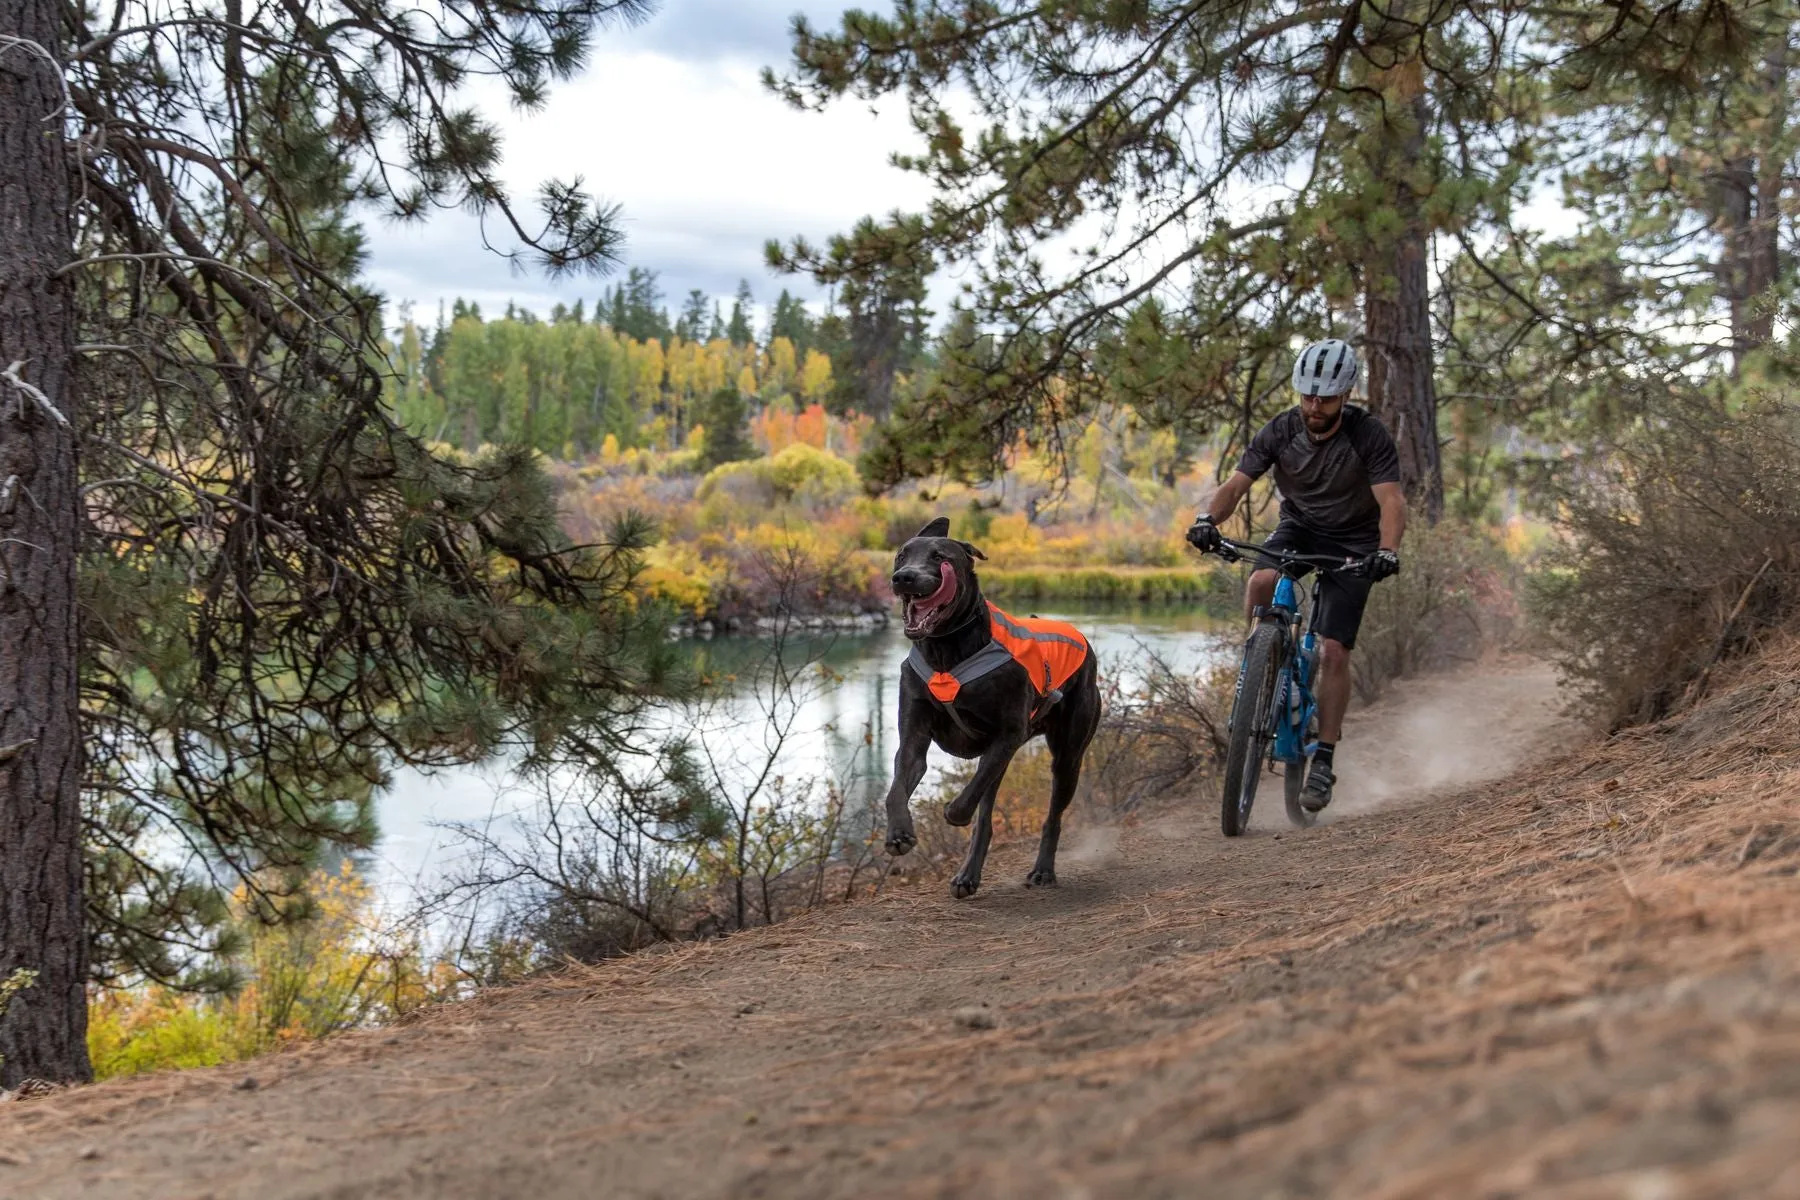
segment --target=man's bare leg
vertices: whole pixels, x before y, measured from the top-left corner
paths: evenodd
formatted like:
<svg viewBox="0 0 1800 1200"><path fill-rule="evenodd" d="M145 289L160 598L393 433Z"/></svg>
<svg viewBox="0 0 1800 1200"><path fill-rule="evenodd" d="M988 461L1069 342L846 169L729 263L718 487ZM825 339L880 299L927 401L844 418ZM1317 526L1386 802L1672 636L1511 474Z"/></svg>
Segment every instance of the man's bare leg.
<svg viewBox="0 0 1800 1200"><path fill-rule="evenodd" d="M1266 606L1272 603L1279 571L1272 569L1260 569L1252 573L1247 584L1245 598L1245 615L1247 621L1251 620L1255 607Z"/></svg>
<svg viewBox="0 0 1800 1200"><path fill-rule="evenodd" d="M1330 638L1320 638L1319 671L1314 690L1319 712L1319 741L1301 798L1301 805L1309 811L1318 812L1329 803L1334 782L1334 752L1342 732L1342 723L1348 706L1351 690L1350 652L1342 643Z"/></svg>
<svg viewBox="0 0 1800 1200"><path fill-rule="evenodd" d="M1313 690L1318 702L1319 736L1321 743L1334 745L1341 739L1343 718L1346 714L1352 687L1352 676L1350 666L1350 651L1334 639L1320 638L1319 674Z"/></svg>

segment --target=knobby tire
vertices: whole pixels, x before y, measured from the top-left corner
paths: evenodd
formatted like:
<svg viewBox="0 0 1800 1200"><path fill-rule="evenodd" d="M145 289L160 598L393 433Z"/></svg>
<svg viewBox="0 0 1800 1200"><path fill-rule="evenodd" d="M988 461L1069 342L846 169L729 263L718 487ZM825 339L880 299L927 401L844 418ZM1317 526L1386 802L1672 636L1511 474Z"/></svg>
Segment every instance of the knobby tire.
<svg viewBox="0 0 1800 1200"><path fill-rule="evenodd" d="M1221 808L1221 827L1226 837L1240 836L1247 828L1272 729L1272 708L1283 646L1283 631L1275 623L1261 623L1253 630L1246 647L1241 682L1232 711Z"/></svg>

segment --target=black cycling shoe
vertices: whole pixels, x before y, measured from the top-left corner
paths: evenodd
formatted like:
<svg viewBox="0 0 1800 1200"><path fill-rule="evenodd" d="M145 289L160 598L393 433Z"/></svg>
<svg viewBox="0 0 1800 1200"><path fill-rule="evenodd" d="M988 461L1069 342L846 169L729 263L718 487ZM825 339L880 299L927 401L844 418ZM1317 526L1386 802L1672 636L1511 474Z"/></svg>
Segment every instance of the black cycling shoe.
<svg viewBox="0 0 1800 1200"><path fill-rule="evenodd" d="M1315 762L1309 771L1299 799L1300 806L1310 813L1316 813L1324 809L1330 802L1335 779L1330 764Z"/></svg>

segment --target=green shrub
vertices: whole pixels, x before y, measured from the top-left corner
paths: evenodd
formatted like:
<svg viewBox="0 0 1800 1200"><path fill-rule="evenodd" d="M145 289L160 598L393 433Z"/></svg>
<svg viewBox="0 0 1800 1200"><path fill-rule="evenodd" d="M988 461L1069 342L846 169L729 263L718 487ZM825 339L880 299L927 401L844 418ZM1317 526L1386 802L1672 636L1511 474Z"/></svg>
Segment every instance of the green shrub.
<svg viewBox="0 0 1800 1200"><path fill-rule="evenodd" d="M860 482L853 466L830 452L802 443L794 443L773 456L724 464L709 471L696 492L696 499L704 503L723 493L739 503L758 505L796 501L821 505L841 503L860 492Z"/></svg>
<svg viewBox="0 0 1800 1200"><path fill-rule="evenodd" d="M1075 567L1071 568L1045 567L1013 570L985 567L978 573L984 593L999 601L1077 600L1142 603L1220 600L1237 594L1241 587L1230 572L1205 572L1192 568Z"/></svg>

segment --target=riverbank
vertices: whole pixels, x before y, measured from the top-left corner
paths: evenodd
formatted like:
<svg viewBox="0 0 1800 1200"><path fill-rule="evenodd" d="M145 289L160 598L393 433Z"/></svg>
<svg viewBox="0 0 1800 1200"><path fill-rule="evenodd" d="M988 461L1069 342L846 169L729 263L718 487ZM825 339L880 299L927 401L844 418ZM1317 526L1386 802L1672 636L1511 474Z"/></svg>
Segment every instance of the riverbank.
<svg viewBox="0 0 1800 1200"><path fill-rule="evenodd" d="M840 633L869 634L885 629L892 623L888 610L871 608L853 612L806 615L790 614L686 618L670 625L667 632L670 639L698 638L703 640L723 635L770 637L801 633L814 634L836 632Z"/></svg>
<svg viewBox="0 0 1800 1200"><path fill-rule="evenodd" d="M1190 604L1229 607L1236 602L1242 585L1235 572L1205 569L1198 565L1191 568L1089 567L1030 567L1013 570L985 566L978 574L983 592L989 599L1002 606L1035 603L1130 605ZM671 638L710 637L726 634L772 636L796 630L870 633L886 628L893 619L890 607L870 607L852 611L805 615L770 614L689 616L669 626Z"/></svg>
<svg viewBox="0 0 1800 1200"><path fill-rule="evenodd" d="M985 566L978 574L984 595L997 604L1154 605L1190 604L1228 609L1235 602L1242 585L1234 572L1202 569L1198 564L1192 568L1086 567L1031 567L1013 570ZM795 632L871 633L887 628L893 620L891 607L872 607L824 614L778 614L688 615L668 626L669 638L710 638L722 635L774 636Z"/></svg>
<svg viewBox="0 0 1800 1200"><path fill-rule="evenodd" d="M1242 588L1235 572L1210 569L1198 562L1193 566L1169 567L1096 566L1066 567L985 568L979 573L985 593L997 602L1048 601L1158 604L1163 603L1231 601Z"/></svg>

